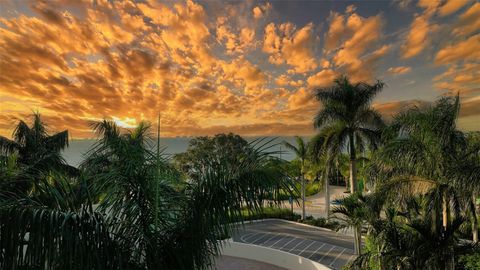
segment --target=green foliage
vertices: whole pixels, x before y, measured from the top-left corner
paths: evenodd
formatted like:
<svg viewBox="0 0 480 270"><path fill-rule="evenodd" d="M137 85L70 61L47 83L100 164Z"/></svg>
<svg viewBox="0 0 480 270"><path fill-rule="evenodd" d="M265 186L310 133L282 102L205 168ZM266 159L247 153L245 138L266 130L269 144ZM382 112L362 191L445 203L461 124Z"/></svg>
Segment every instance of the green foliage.
<svg viewBox="0 0 480 270"><path fill-rule="evenodd" d="M74 168L67 165L61 155L61 151L68 146L68 131L63 131L49 136L47 127L41 120L40 114L36 113L33 116L33 120L30 126L25 121L20 121L14 130L13 134L13 140L0 136L0 162L6 165L7 169L0 169L0 176L3 175L0 188L15 191L19 190L24 192L31 188L30 182L25 179L32 179L38 181L52 171L61 171L75 176L78 171Z"/></svg>
<svg viewBox="0 0 480 270"><path fill-rule="evenodd" d="M431 106L424 108L413 108L396 116L391 126L387 127L382 134L385 144L378 151L373 152L372 159L366 167L365 174L376 181L377 189L369 196L350 196L340 201L340 206L331 211L343 217L342 225L354 227L360 225L367 234L364 253L358 257L347 269L450 269L453 262L458 260L458 256L472 249L472 245L459 239L464 230L468 231L471 226L466 220L475 221L477 217L474 210L473 195L479 188L479 165L478 150L475 136L464 134L456 129L456 121L460 105L458 97L444 97ZM475 259L462 259L470 262Z"/></svg>
<svg viewBox="0 0 480 270"><path fill-rule="evenodd" d="M290 209L274 207L263 207L257 211L252 212L246 209L245 208L242 212L242 217L244 221L256 220L263 219L274 218L295 221L300 220L301 216L295 213L293 213Z"/></svg>
<svg viewBox="0 0 480 270"><path fill-rule="evenodd" d="M323 105L322 109L316 115L314 121L315 128L319 129L319 133L311 140L312 155L319 159L323 156L327 157L326 165L333 168L339 154L346 149L348 150L350 161L354 167L357 157L357 151L363 151L367 146L371 149L376 149L380 141L380 130L384 125L380 114L370 107L372 100L382 89L384 84L379 81L372 85L362 82L352 84L347 76L341 76L334 81L334 86L317 90L316 97ZM353 182L350 186L355 189L356 185L356 176L352 175ZM325 171L330 172L331 168Z"/></svg>
<svg viewBox="0 0 480 270"><path fill-rule="evenodd" d="M249 143L240 136L232 133L227 134L218 134L212 137L205 136L193 138L189 141L189 145L186 152L174 155L173 161L177 169L191 177L195 177L196 174L200 172L195 170L209 164L204 164L205 160L217 157L220 157L232 163L242 158L246 149L250 147Z"/></svg>
<svg viewBox="0 0 480 270"><path fill-rule="evenodd" d="M232 233L237 228L232 223L243 219L244 208L253 213L260 210L264 200L281 189L288 190L290 184L281 169L280 161L273 158L264 146L269 143L261 140L240 147L224 148L220 151L204 148L201 162L190 162L189 167L190 173L187 182L179 184L179 174L160 153L150 152L152 141L149 136L149 124L143 122L133 130L121 130L111 121L103 121L92 125L99 138L81 165L82 175L76 178L50 170L31 178L23 179L32 187L28 192L0 190L0 268L5 269L167 269L208 269L213 261L213 256L219 252L221 238ZM228 135L239 141L238 136ZM98 203L94 208L93 202Z"/></svg>
<svg viewBox="0 0 480 270"><path fill-rule="evenodd" d="M480 249L478 248L473 250L468 254L463 255L459 256L458 262L456 268L456 269L469 270L476 270L480 269Z"/></svg>
<svg viewBox="0 0 480 270"><path fill-rule="evenodd" d="M305 220L300 220L299 222L313 226L327 228L333 230L337 230L340 225L337 221L333 220L326 219L322 217L318 218L314 218L313 216L307 216Z"/></svg>

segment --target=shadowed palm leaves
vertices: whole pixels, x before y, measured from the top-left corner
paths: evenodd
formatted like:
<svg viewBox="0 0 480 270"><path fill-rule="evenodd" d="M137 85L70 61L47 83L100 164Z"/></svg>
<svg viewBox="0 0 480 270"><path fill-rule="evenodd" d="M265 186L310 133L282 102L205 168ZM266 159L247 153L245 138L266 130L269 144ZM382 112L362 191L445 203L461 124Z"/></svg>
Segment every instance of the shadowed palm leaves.
<svg viewBox="0 0 480 270"><path fill-rule="evenodd" d="M284 142L285 147L290 150L294 152L296 156L300 161L300 170L301 186L302 208L302 218L304 221L306 216L305 209L305 163L308 157L308 147L307 149L308 144L300 137L295 135L296 145L293 145L287 142Z"/></svg>
<svg viewBox="0 0 480 270"><path fill-rule="evenodd" d="M368 210L367 206L365 202L365 197L358 193L354 193L349 196L345 197L342 199L336 200L337 206L333 207L331 212L334 216L334 218L340 220L341 224L339 228L348 228L353 229L354 235L354 248L355 254L361 254L362 243L361 239L362 233L362 228L365 222L368 217Z"/></svg>
<svg viewBox="0 0 480 270"><path fill-rule="evenodd" d="M38 182L33 183L34 188L28 195L20 192L13 193L4 190L0 190L0 269L73 269L77 270L90 269L122 269L121 257L123 252L112 239L112 235L103 216L93 211L93 208L80 186L70 182L60 174L52 173L47 181L42 179Z"/></svg>
<svg viewBox="0 0 480 270"><path fill-rule="evenodd" d="M30 183L27 181L31 179L36 181L48 174L51 170L63 171L71 173L76 173L76 169L67 165L61 155L61 150L68 146L68 131L64 131L53 135L48 134L45 124L42 122L39 114L33 114L33 123L29 127L24 121L20 121L13 133L13 140L0 136L0 154L7 160L15 157L16 166L19 167L18 172L21 175L17 177L10 175L7 179L8 183L3 183L24 190L29 189Z"/></svg>
<svg viewBox="0 0 480 270"><path fill-rule="evenodd" d="M376 149L379 140L379 129L383 126L383 122L379 113L370 107L372 100L382 89L384 84L379 81L372 85L361 82L352 84L347 77L340 77L334 81L334 86L317 90L316 97L323 105L323 109L319 111L314 120L314 127L318 129L322 139L317 141L317 143L328 149L328 153L339 153L345 149L348 149L350 160L350 188L351 192L355 192L357 188L356 183L356 173L357 149L363 150L366 145ZM323 147L316 146L317 150Z"/></svg>
<svg viewBox="0 0 480 270"><path fill-rule="evenodd" d="M464 134L456 129L456 122L460 105L458 97L443 97L432 106L424 109L414 108L396 117L391 127L385 131L385 136L391 140L379 151L374 156L372 170L378 183L383 185L377 190L390 194L392 199L398 199L402 201L411 196L426 194L431 194L430 198L433 204L442 205L437 209L442 209L441 213L432 211L433 218L443 222L443 231L447 229L450 220L459 208L466 209L470 208L473 195L478 192L480 175L479 165L473 157L473 152L468 151L468 143Z"/></svg>
<svg viewBox="0 0 480 270"><path fill-rule="evenodd" d="M410 202L410 206L406 212L399 212L393 208L386 208L384 215L372 215L365 219L368 230L367 238L368 248L365 253L359 256L351 265L349 269L368 269L375 264L380 269L396 269L403 270L426 269L453 269L453 255L464 252L474 246L464 242L460 242L456 234L459 228L464 221L460 216L451 219L447 230L443 231L431 229L442 225L429 214L430 200L425 198L417 198ZM372 213L371 205L379 205L379 203L367 199L365 205L366 213Z"/></svg>
<svg viewBox="0 0 480 270"><path fill-rule="evenodd" d="M151 152L148 124L142 123L134 130L122 131L113 122L103 121L92 126L100 139L89 152L82 166L83 173L77 184L69 182L54 174L41 182L28 194L0 192L0 257L3 268L57 269L207 269L212 265L214 256L221 247L219 239L232 233L235 228L234 221L242 220L242 210L259 211L265 198L270 198L273 192L286 188L279 179L286 179L265 147L272 142L259 140L242 148L238 157L233 162L229 153L206 155L198 174L180 187L178 183L178 175L159 154ZM91 201L98 201L98 205L94 208Z"/></svg>

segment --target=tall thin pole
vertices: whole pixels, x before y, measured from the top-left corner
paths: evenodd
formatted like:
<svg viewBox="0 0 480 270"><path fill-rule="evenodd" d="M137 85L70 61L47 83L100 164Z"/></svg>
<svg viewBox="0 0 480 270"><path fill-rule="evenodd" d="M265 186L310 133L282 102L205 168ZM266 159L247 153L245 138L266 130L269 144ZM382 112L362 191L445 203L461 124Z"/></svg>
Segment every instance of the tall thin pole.
<svg viewBox="0 0 480 270"><path fill-rule="evenodd" d="M159 199L159 188L160 168L160 113L158 114L157 129L157 158L156 162L157 170L157 175L155 183L155 226L157 229L158 225L158 217L159 207L158 203Z"/></svg>
<svg viewBox="0 0 480 270"><path fill-rule="evenodd" d="M157 158L159 161L160 153L160 117L161 117L159 112L158 116L157 125Z"/></svg>

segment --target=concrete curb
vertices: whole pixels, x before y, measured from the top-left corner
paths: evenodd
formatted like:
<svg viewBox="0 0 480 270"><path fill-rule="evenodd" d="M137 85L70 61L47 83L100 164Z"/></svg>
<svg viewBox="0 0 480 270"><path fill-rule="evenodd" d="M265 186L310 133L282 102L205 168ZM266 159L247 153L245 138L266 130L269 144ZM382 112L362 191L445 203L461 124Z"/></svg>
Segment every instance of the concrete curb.
<svg viewBox="0 0 480 270"><path fill-rule="evenodd" d="M222 241L222 246L220 254L229 256L254 260L274 265L280 267L295 270L329 270L332 269L320 263L316 262L304 257L276 249L250 244L234 242L231 238L227 240Z"/></svg>
<svg viewBox="0 0 480 270"><path fill-rule="evenodd" d="M264 219L259 219L242 222L236 222L232 224L236 225L245 224L257 223L267 221L281 221L285 222L302 226L314 229L316 229L324 231L334 232L338 233L338 232L327 228L314 226L312 225L302 223L288 220L277 218L268 218Z"/></svg>

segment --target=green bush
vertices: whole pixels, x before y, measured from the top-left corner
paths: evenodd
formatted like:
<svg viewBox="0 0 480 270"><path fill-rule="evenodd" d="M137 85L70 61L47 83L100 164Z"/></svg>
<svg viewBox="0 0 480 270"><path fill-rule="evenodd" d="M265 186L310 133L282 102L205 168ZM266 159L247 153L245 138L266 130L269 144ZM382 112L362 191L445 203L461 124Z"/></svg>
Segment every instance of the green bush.
<svg viewBox="0 0 480 270"><path fill-rule="evenodd" d="M246 221L262 219L275 218L289 220L294 221L299 220L301 216L295 213L293 213L290 209L275 207L266 207L256 212L248 212L247 210L243 210L242 213L243 220Z"/></svg>
<svg viewBox="0 0 480 270"><path fill-rule="evenodd" d="M463 255L459 257L456 267L456 269L469 270L479 270L480 268L480 248L478 248L474 250L469 254Z"/></svg>
<svg viewBox="0 0 480 270"><path fill-rule="evenodd" d="M305 188L305 193L307 197L310 196L317 194L322 186L319 182L307 182ZM275 197L279 200L288 200L290 197L290 193L286 191L282 190L281 189ZM300 199L301 189L301 184L296 182L295 187L298 191L298 193L293 196L292 199ZM267 198L271 200L272 200L274 196L271 196Z"/></svg>
<svg viewBox="0 0 480 270"><path fill-rule="evenodd" d="M319 182L308 182L306 186L305 193L307 197L310 196L317 194L320 191L321 185Z"/></svg>
<svg viewBox="0 0 480 270"><path fill-rule="evenodd" d="M335 221L330 221L322 217L318 218L314 218L313 216L307 216L305 220L304 221L300 220L299 221L299 222L313 226L326 228L334 230L338 227L339 223Z"/></svg>

